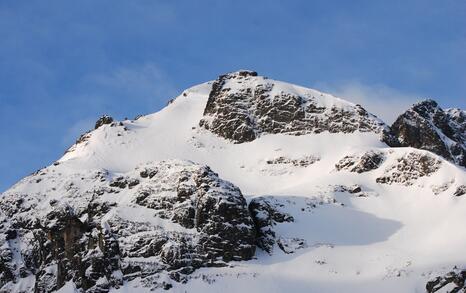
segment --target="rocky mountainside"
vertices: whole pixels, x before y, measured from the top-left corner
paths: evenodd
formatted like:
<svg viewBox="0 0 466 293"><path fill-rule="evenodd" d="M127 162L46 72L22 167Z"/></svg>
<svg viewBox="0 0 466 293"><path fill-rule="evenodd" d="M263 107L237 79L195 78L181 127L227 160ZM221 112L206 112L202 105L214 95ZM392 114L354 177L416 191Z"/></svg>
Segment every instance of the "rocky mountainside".
<svg viewBox="0 0 466 293"><path fill-rule="evenodd" d="M221 75L213 84L200 126L220 136L238 143L252 141L262 134L283 133L295 135L302 135L327 131L331 133L351 133L355 131L381 133L386 127L384 123L359 105L355 105L332 96L311 90L288 85L259 76L254 71L240 71L231 74Z"/></svg>
<svg viewBox="0 0 466 293"><path fill-rule="evenodd" d="M73 281L76 286L91 292L100 292L123 285L123 281L140 278L145 282L168 289L171 285L163 281L163 273L176 281L183 281L183 276L202 266L222 266L232 260L249 260L255 255L255 231L246 202L239 189L231 183L222 180L206 166L200 166L190 162L172 160L168 161L147 163L130 172L113 177L107 170L97 170L78 173L71 171L64 176L59 165L50 166L27 178L22 184L35 185L26 195L14 188L2 197L0 219L7 245L2 246L0 264L2 268L1 280L4 292L12 290L11 285L31 275L35 276L34 290L40 292L51 292L61 287L68 281Z"/></svg>
<svg viewBox="0 0 466 293"><path fill-rule="evenodd" d="M95 129L84 134L53 164L23 179L0 196L0 292L148 292L169 290L175 292L285 292L444 292L463 289L466 258L463 252L466 242L463 224L466 220L466 170L459 166L464 158L465 112L457 109L441 110L434 101L421 102L400 116L391 128L360 106L321 92L266 78L250 70L221 75L217 80L187 89L160 112L130 120L119 121L105 115L96 122Z"/></svg>
<svg viewBox="0 0 466 293"><path fill-rule="evenodd" d="M434 100L426 100L416 104L398 117L391 127L392 133L396 138L396 142L392 146L408 146L428 150L437 154L461 166L466 167L466 111L458 109L452 109L442 110Z"/></svg>

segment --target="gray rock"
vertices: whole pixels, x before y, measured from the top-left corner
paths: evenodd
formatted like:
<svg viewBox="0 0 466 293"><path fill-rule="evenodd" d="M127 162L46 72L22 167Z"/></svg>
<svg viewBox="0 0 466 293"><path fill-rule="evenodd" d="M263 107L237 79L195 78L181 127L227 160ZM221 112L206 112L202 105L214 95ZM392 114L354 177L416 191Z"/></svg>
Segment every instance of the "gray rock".
<svg viewBox="0 0 466 293"><path fill-rule="evenodd" d="M419 178L431 175L433 173L439 169L441 165L441 161L432 155L418 151L414 152L410 152L397 159L397 161L386 168L383 175L379 176L376 180L377 183L388 184L392 184L394 183L408 186L413 184Z"/></svg>
<svg viewBox="0 0 466 293"><path fill-rule="evenodd" d="M107 292L122 285L124 281L139 277L150 288L168 288L172 286L166 279L159 281L158 275L163 274L169 275L173 282L182 281L197 268L209 266L224 266L230 261L250 260L255 254L255 229L246 201L237 187L221 179L208 167L184 161L173 160L147 164L115 178L105 171L68 174L66 178L55 170L63 165L48 167L33 175L24 179L23 185L41 178L38 188L44 185L44 192L25 194L8 192L0 198L0 223L4 234L0 234L0 287L7 292L12 284L27 276L34 275L36 279L32 292L54 292L70 281L87 292ZM48 199L45 206L40 204L50 194L52 186L61 199ZM109 200L118 193L131 203ZM24 261L18 262L14 256L19 254Z"/></svg>
<svg viewBox="0 0 466 293"><path fill-rule="evenodd" d="M458 109L442 110L434 100L426 100L414 105L404 113L398 117L391 127L391 133L396 139L394 140L386 139L387 144L391 146L409 146L430 151L435 153L461 166L466 166L466 111Z"/></svg>
<svg viewBox="0 0 466 293"><path fill-rule="evenodd" d="M458 186L453 195L456 196L461 196L465 194L466 194L466 185L462 185Z"/></svg>
<svg viewBox="0 0 466 293"><path fill-rule="evenodd" d="M103 125L107 124L111 124L114 120L112 117L107 115L103 115L96 121L95 125L95 129L96 129Z"/></svg>
<svg viewBox="0 0 466 293"><path fill-rule="evenodd" d="M386 156L382 152L374 151L369 151L359 155L354 155L346 156L337 163L335 167L337 171L346 170L353 172L361 173L371 171L377 169L383 162Z"/></svg>
<svg viewBox="0 0 466 293"><path fill-rule="evenodd" d="M274 245L279 243L273 228L277 223L290 222L294 222L294 217L280 210L280 203L269 197L258 197L253 199L252 199L249 205L249 210L254 221L257 235L256 242L257 246L271 255ZM284 244L278 246L285 252Z"/></svg>
<svg viewBox="0 0 466 293"><path fill-rule="evenodd" d="M434 279L427 282L426 287L426 292L431 293L437 292L443 288L448 285L448 292L462 292L466 291L466 283L465 285L466 277L466 270L461 270L455 269L442 276L439 276Z"/></svg>
<svg viewBox="0 0 466 293"><path fill-rule="evenodd" d="M356 131L382 133L387 129L386 125L359 105L352 105L345 107L334 105L327 108L319 104L316 97L310 95L300 96L289 92L274 90L276 83L264 77L257 76L257 72L247 71L240 71L220 76L213 84L200 126L224 138L240 143L252 141L264 133L284 133L294 135L325 132L338 133L351 133Z"/></svg>

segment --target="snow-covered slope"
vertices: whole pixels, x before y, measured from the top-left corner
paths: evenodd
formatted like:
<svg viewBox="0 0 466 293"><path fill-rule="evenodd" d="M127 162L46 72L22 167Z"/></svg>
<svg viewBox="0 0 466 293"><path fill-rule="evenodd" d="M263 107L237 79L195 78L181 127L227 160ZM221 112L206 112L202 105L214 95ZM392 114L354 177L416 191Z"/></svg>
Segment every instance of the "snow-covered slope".
<svg viewBox="0 0 466 293"><path fill-rule="evenodd" d="M55 164L21 180L0 198L0 223L4 232L0 237L0 292L45 291L75 292L87 287L92 292L145 292L168 289L177 292L285 292L424 292L428 281L466 263L466 230L462 227L466 220L466 170L428 151L408 147L392 148L380 141L388 127L361 107L320 92L264 78L246 70L219 77L216 81L189 88L160 112L133 120L117 121L102 119L95 130L84 135Z"/></svg>

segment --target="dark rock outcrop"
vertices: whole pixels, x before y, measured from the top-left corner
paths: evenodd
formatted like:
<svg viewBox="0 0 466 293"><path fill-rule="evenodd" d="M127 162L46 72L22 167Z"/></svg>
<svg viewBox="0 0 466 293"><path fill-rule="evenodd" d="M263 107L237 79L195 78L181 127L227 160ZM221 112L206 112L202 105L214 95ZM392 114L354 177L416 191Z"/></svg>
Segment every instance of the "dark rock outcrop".
<svg viewBox="0 0 466 293"><path fill-rule="evenodd" d="M442 110L434 100L426 100L414 105L404 113L398 117L391 127L391 134L397 140L386 139L386 143L391 146L409 146L430 151L435 153L461 166L466 166L466 112L458 109Z"/></svg>
<svg viewBox="0 0 466 293"><path fill-rule="evenodd" d="M114 120L112 117L107 115L103 115L96 121L95 125L95 129L96 129L103 125L107 124L111 124Z"/></svg>
<svg viewBox="0 0 466 293"><path fill-rule="evenodd" d="M181 282L197 268L208 266L224 266L227 262L251 259L255 253L255 229L246 201L237 187L221 178L207 167L184 161L171 160L163 162L147 164L120 176L114 176L104 171L70 174L63 179L60 170L62 164L46 168L26 179L22 183L36 182L38 193L24 194L14 191L21 190L21 183L0 198L0 224L3 232L0 236L0 292L10 292L13 284L28 276L35 275L35 282L29 290L36 292L53 292L72 280L76 287L89 292L107 292L122 285L124 281L139 278L151 288L171 288L170 282ZM160 279L161 274L169 277Z"/></svg>
<svg viewBox="0 0 466 293"><path fill-rule="evenodd" d="M298 158L290 158L285 156L281 156L271 159L266 160L266 164L271 165L283 165L287 166L288 165L296 167L307 167L311 165L320 160L320 158L316 156L308 155L307 156L303 156Z"/></svg>
<svg viewBox="0 0 466 293"><path fill-rule="evenodd" d="M166 218L188 229L196 229L200 235L197 251L189 252L199 254L198 258L211 261L219 258L224 261L237 260L246 260L253 257L255 249L255 233L253 223L248 210L246 202L239 189L232 184L221 179L207 167L200 167L190 171L182 171L169 178L175 181L172 194L167 195L166 186L160 185L155 188L161 188L160 193L151 185L149 190L147 185L142 182L142 187L139 191L135 201L139 205L155 210L162 218ZM158 180L162 182L166 180L167 172L160 168L151 180ZM149 168L143 170L139 174L150 174L155 171Z"/></svg>
<svg viewBox="0 0 466 293"><path fill-rule="evenodd" d="M213 84L200 126L224 138L240 143L252 141L264 133L284 133L294 135L325 132L337 133L367 132L384 133L386 125L359 105L354 105L331 96L309 90L296 91L281 83L259 76L254 71L239 71L220 76Z"/></svg>
<svg viewBox="0 0 466 293"><path fill-rule="evenodd" d="M461 185L459 186L458 186L453 195L456 196L461 196L466 194L466 185Z"/></svg>
<svg viewBox="0 0 466 293"><path fill-rule="evenodd" d="M337 163L335 167L337 171L346 170L353 172L361 173L366 172L377 169L383 162L386 156L381 152L375 151L369 151L359 155L354 155L346 156Z"/></svg>
<svg viewBox="0 0 466 293"><path fill-rule="evenodd" d="M401 157L397 158L396 162L390 165L384 170L384 174L375 179L377 183L388 184L392 184L394 183L408 186L413 185L416 180L422 177L428 176L437 171L440 168L442 161L428 153L420 151L415 151L413 152L409 152Z"/></svg>
<svg viewBox="0 0 466 293"><path fill-rule="evenodd" d="M400 152L395 152L391 150L385 151L370 151L346 156L335 164L336 171L346 170L350 172L362 173L377 170L377 174L376 182L383 184L399 184L408 186L413 184L419 179L430 175L439 170L442 164L442 160L435 155L421 150L412 149ZM446 185L437 187L438 190L446 190L449 186L447 183ZM383 169L379 168L384 165Z"/></svg>
<svg viewBox="0 0 466 293"><path fill-rule="evenodd" d="M426 285L426 292L431 293L437 292L448 285L448 292L466 292L466 270L461 270L455 269L442 276L439 276L434 279L430 281Z"/></svg>
<svg viewBox="0 0 466 293"><path fill-rule="evenodd" d="M280 211L280 207L284 205L274 201L273 198L261 197L253 198L249 205L249 210L254 221L257 237L256 243L258 247L271 254L274 246L277 242L276 235L272 227L278 223L289 222L293 222L294 218L290 215L284 212ZM283 250L282 246L278 246Z"/></svg>

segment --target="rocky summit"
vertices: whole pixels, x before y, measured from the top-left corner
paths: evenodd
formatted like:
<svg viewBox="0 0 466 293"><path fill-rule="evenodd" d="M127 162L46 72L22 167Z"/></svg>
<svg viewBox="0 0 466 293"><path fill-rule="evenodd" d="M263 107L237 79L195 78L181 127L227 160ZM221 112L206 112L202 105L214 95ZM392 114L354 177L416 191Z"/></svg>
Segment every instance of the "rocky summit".
<svg viewBox="0 0 466 293"><path fill-rule="evenodd" d="M410 146L431 151L461 166L466 167L466 111L458 109L452 109L442 110L434 100L426 100L416 104L398 117L391 127L391 131L398 141L393 146Z"/></svg>
<svg viewBox="0 0 466 293"><path fill-rule="evenodd" d="M459 292L464 289L466 265L464 225L466 218L465 110L442 109L432 100L420 102L402 114L390 127L361 106L319 91L267 78L253 71L242 70L219 76L216 80L186 89L159 112L122 121L106 115L98 119L93 130L86 132L56 162L24 178L0 195L0 292L165 292L402 292Z"/></svg>
<svg viewBox="0 0 466 293"><path fill-rule="evenodd" d="M265 77L258 76L256 72L250 71L239 71L223 75L213 82L212 87L200 126L205 128L220 136L238 143L251 141L263 134L283 133L297 135L325 132L338 133L351 133L355 131L381 133L385 127L384 123L358 105L354 105L330 95L298 87L285 86L279 82L271 80Z"/></svg>

